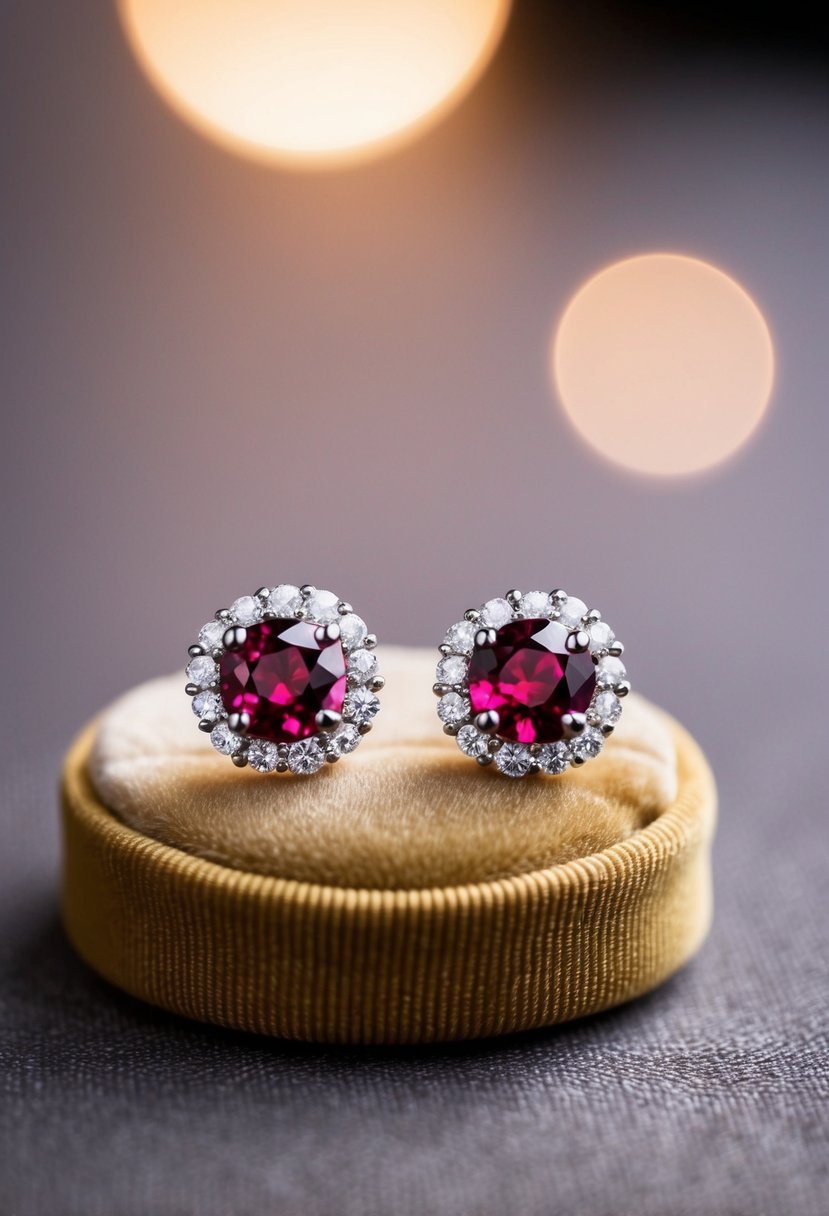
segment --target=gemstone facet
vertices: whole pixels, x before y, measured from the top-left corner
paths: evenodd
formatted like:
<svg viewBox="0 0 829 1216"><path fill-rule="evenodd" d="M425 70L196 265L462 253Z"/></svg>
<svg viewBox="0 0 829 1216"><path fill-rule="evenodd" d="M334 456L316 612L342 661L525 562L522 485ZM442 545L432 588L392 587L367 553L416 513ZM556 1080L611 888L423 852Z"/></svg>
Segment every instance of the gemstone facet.
<svg viewBox="0 0 829 1216"><path fill-rule="evenodd" d="M570 654L566 648L567 628L559 622L538 618L511 621L497 629L495 645L476 648L469 663L469 698L473 715L492 710L499 714L498 737L523 744L558 742L565 736L561 717L568 712L585 713L590 703L595 685L595 670L590 653Z"/></svg>
<svg viewBox="0 0 829 1216"><path fill-rule="evenodd" d="M279 743L303 740L317 733L316 715L323 709L342 713L346 689L346 661L341 640L317 639L317 627L312 623L284 618L278 618L249 626L243 646L223 654L219 666L222 704L228 713L247 713L251 720L243 732L247 736Z"/></svg>

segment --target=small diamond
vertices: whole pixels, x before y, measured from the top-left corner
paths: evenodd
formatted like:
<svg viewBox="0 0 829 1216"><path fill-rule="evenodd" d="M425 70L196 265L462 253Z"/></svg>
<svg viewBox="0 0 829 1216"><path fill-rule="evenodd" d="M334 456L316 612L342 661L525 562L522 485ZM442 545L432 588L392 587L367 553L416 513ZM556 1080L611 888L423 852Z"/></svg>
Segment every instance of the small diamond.
<svg viewBox="0 0 829 1216"><path fill-rule="evenodd" d="M604 741L600 732L587 726L582 733L574 738L570 744L572 756L576 759L587 759L594 758L599 755Z"/></svg>
<svg viewBox="0 0 829 1216"><path fill-rule="evenodd" d="M610 691L604 691L596 697L591 710L602 724L615 725L620 719L622 712L621 700Z"/></svg>
<svg viewBox="0 0 829 1216"><path fill-rule="evenodd" d="M524 595L521 600L521 611L525 618L540 618L549 616L551 609L551 601L548 593L540 591L533 591Z"/></svg>
<svg viewBox="0 0 829 1216"><path fill-rule="evenodd" d="M351 723L342 723L335 734L331 736L328 745L328 753L337 757L353 752L359 744L361 738L357 727Z"/></svg>
<svg viewBox="0 0 829 1216"><path fill-rule="evenodd" d="M464 680L467 670L467 663L461 656L451 655L444 658L438 663L436 677L439 683L450 685L456 684Z"/></svg>
<svg viewBox="0 0 829 1216"><path fill-rule="evenodd" d="M199 719L208 718L215 718L219 716L222 710L222 706L219 696L213 692L203 691L198 693L193 697L191 703L193 712Z"/></svg>
<svg viewBox="0 0 829 1216"><path fill-rule="evenodd" d="M268 611L278 618L292 617L301 605L302 599L299 588L289 584L281 584L271 589L268 601Z"/></svg>
<svg viewBox="0 0 829 1216"><path fill-rule="evenodd" d="M507 776L515 778L523 777L529 772L533 762L532 756L528 748L520 744L507 742L502 745L495 755L495 763L499 770Z"/></svg>
<svg viewBox="0 0 829 1216"><path fill-rule="evenodd" d="M358 688L349 694L345 704L344 711L358 726L370 723L378 712L380 707L379 699L364 688Z"/></svg>
<svg viewBox="0 0 829 1216"><path fill-rule="evenodd" d="M219 647L221 648L223 635L227 628L227 623L221 621L213 620L205 624L200 631L198 637L199 644L207 651L210 652Z"/></svg>
<svg viewBox="0 0 829 1216"><path fill-rule="evenodd" d="M477 758L489 754L489 740L487 736L478 731L476 727L471 724L467 724L460 729L457 736L457 743L461 751L470 757Z"/></svg>
<svg viewBox="0 0 829 1216"><path fill-rule="evenodd" d="M597 668L596 679L598 685L602 688L611 688L626 678L626 670L621 660L615 657L607 656L601 660Z"/></svg>
<svg viewBox="0 0 829 1216"><path fill-rule="evenodd" d="M186 670L188 681L197 685L201 688L206 688L217 679L218 671L216 663L208 656L197 656L190 661Z"/></svg>
<svg viewBox="0 0 829 1216"><path fill-rule="evenodd" d="M537 761L543 772L552 775L558 775L565 771L569 763L569 752L566 744L559 742L542 746L537 757Z"/></svg>
<svg viewBox="0 0 829 1216"><path fill-rule="evenodd" d="M305 775L318 771L323 765L325 757L322 747L316 739L310 738L292 744L288 752L288 765L290 770L296 774Z"/></svg>
<svg viewBox="0 0 829 1216"><path fill-rule="evenodd" d="M590 648L592 652L606 650L615 639L615 635L605 621L598 621L591 624L588 630L590 638Z"/></svg>
<svg viewBox="0 0 829 1216"><path fill-rule="evenodd" d="M230 730L226 723L223 722L216 725L210 733L210 739L214 748L221 753L227 755L231 755L238 751L241 745L241 739Z"/></svg>
<svg viewBox="0 0 829 1216"><path fill-rule="evenodd" d="M364 684L373 677L377 669L377 657L371 650L359 649L349 654L348 665L349 676Z"/></svg>
<svg viewBox="0 0 829 1216"><path fill-rule="evenodd" d="M331 592L326 590L316 590L306 601L305 606L309 617L319 623L330 623L338 618L338 608L339 598Z"/></svg>
<svg viewBox="0 0 829 1216"><path fill-rule="evenodd" d="M439 718L447 725L453 726L463 722L468 715L470 708L469 701L456 692L450 692L442 697L438 703L437 710Z"/></svg>
<svg viewBox="0 0 829 1216"><path fill-rule="evenodd" d="M367 633L367 628L365 623L357 614L349 613L339 618L339 624L342 642L346 649L351 650L362 645Z"/></svg>
<svg viewBox="0 0 829 1216"><path fill-rule="evenodd" d="M474 638L478 627L475 623L464 620L455 624L448 630L443 643L447 645L456 653L465 654L471 653L474 645Z"/></svg>
<svg viewBox="0 0 829 1216"><path fill-rule="evenodd" d="M585 603L576 597L569 596L560 610L559 618L561 622L571 628L574 628L580 624L582 618L587 611L587 607Z"/></svg>
<svg viewBox="0 0 829 1216"><path fill-rule="evenodd" d="M486 627L497 629L513 619L513 608L505 598L495 598L484 604L481 610L480 624Z"/></svg>
<svg viewBox="0 0 829 1216"><path fill-rule="evenodd" d="M279 758L278 750L275 744L266 740L253 740L250 744L247 754L249 764L258 771L263 773L272 772L276 769Z"/></svg>
<svg viewBox="0 0 829 1216"><path fill-rule="evenodd" d="M234 601L230 609L231 614L238 624L244 626L253 624L259 620L261 612L259 603L254 596L243 596Z"/></svg>

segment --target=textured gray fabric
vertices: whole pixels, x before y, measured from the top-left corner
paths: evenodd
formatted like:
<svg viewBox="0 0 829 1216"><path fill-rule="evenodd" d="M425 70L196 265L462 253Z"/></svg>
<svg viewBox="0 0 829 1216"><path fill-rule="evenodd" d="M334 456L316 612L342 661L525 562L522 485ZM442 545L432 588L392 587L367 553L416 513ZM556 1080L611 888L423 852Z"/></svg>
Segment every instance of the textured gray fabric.
<svg viewBox="0 0 829 1216"><path fill-rule="evenodd" d="M262 1213L433 1214L489 1213L690 1216L761 1213L814 1216L827 1210L827 1179L826 895L822 781L817 764L800 768L796 790L791 785L799 727L776 743L781 766L773 777L760 762L767 749L746 745L730 769L717 845L715 929L697 961L653 996L607 1015L545 1033L447 1048L397 1051L337 1050L282 1044L211 1029L166 1016L121 995L91 974L68 948L58 923L55 902L57 849L54 793L48 768L37 780L7 774L0 808L4 846L0 863L2 974L2 1111L0 1115L0 1211L18 1216L181 1216L258 1216Z"/></svg>

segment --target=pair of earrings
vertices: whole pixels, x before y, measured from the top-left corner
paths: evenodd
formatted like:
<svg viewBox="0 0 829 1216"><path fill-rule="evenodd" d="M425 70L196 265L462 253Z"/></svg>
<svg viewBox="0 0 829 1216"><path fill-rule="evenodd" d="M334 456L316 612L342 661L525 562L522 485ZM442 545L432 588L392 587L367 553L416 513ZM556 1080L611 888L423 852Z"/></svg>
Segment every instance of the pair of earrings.
<svg viewBox="0 0 829 1216"><path fill-rule="evenodd" d="M282 584L241 597L203 626L189 652L186 689L201 730L208 732L213 746L239 767L250 766L261 773L286 772L307 776L356 749L381 708L377 694L384 686L375 651L377 640L350 605L331 592L306 585ZM630 688L621 658L624 648L599 613L563 591L523 593L513 590L470 611L448 630L442 643L434 687L439 718L462 752L482 765L494 762L501 773L513 778L539 772L556 775L597 756L621 716L623 698Z"/></svg>

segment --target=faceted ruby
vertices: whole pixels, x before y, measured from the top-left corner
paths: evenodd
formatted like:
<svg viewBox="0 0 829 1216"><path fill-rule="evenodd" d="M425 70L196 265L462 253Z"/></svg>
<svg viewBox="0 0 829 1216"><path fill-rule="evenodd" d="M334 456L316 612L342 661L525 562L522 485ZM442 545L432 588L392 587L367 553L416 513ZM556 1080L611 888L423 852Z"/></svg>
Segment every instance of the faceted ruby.
<svg viewBox="0 0 829 1216"><path fill-rule="evenodd" d="M542 619L525 619L508 623L496 631L495 646L475 648L469 666L469 699L474 714L494 709L499 715L498 737L525 744L554 742L563 738L562 715L568 712L584 712L590 704L595 684L595 669L590 653L569 654L565 645L569 630L559 622Z"/></svg>
<svg viewBox="0 0 829 1216"><path fill-rule="evenodd" d="M316 714L324 709L342 712L346 688L346 661L341 641L315 638L320 626L308 622L289 619L275 619L247 627L245 643L237 650L225 653L220 659L220 683L221 699L227 713L248 712L251 724L242 733L276 743L298 741L317 733Z"/></svg>

